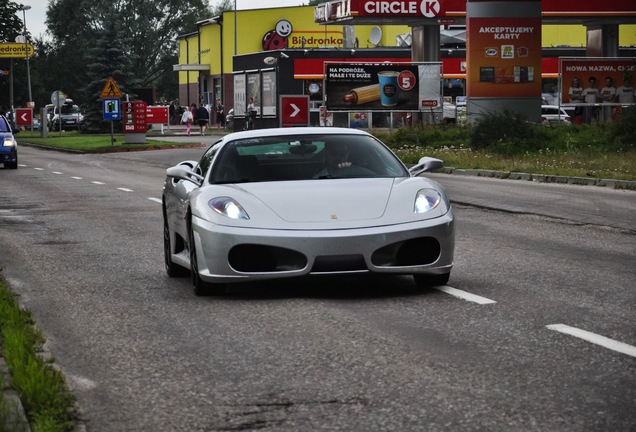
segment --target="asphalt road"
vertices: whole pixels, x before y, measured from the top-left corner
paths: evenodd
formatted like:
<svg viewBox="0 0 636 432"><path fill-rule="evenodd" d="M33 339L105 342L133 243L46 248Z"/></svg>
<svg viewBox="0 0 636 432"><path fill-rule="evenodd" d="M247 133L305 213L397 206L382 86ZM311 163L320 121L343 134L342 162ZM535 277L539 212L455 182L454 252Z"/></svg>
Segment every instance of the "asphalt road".
<svg viewBox="0 0 636 432"><path fill-rule="evenodd" d="M380 431L632 431L636 429L636 289L636 229L636 192L577 186L440 175L432 175L449 190L458 215L456 264L447 289L418 292L410 277L354 278L317 278L235 286L226 297L195 298L188 279L169 279L163 270L162 229L160 200L165 168L183 159L198 159L204 149L170 150L100 155L76 155L21 147L19 170L0 170L0 266L23 306L31 310L48 341L47 346L78 399L86 431L302 431L309 430ZM562 332L574 329L594 333L588 339Z"/></svg>

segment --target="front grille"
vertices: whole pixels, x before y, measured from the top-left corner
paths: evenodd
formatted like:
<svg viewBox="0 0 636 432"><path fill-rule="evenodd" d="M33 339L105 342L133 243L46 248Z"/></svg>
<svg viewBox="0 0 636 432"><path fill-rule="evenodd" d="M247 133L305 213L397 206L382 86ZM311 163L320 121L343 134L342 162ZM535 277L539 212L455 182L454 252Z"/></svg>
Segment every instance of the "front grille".
<svg viewBox="0 0 636 432"><path fill-rule="evenodd" d="M313 273L353 271L367 270L366 264L362 255L356 254L351 255L320 256L316 258L312 270Z"/></svg>

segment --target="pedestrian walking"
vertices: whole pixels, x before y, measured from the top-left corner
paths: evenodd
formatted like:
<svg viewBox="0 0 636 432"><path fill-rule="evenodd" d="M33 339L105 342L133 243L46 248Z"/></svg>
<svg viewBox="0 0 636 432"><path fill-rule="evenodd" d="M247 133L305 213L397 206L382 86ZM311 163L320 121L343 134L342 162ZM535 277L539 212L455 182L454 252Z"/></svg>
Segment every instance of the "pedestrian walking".
<svg viewBox="0 0 636 432"><path fill-rule="evenodd" d="M191 126L193 122L193 117L192 113L188 107L185 107L185 109L181 118L181 122L186 125L186 132L187 136L190 136L191 130Z"/></svg>
<svg viewBox="0 0 636 432"><path fill-rule="evenodd" d="M206 128L209 122L209 112L201 102L200 107L196 109L196 114L195 116L198 126L199 124L201 135L205 135Z"/></svg>

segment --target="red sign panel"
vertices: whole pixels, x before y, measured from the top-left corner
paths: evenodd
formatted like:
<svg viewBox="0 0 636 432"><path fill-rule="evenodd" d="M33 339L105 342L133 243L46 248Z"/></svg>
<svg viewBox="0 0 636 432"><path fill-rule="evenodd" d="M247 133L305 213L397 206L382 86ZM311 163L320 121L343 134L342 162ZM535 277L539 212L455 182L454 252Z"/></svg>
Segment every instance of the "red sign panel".
<svg viewBox="0 0 636 432"><path fill-rule="evenodd" d="M168 106L148 106L146 114L146 120L148 124L168 124Z"/></svg>
<svg viewBox="0 0 636 432"><path fill-rule="evenodd" d="M32 123L33 116L33 112L31 108L16 108L15 112L16 120L16 124L19 125L31 125Z"/></svg>
<svg viewBox="0 0 636 432"><path fill-rule="evenodd" d="M122 110L123 114L123 133L147 133L146 111L146 102L124 102Z"/></svg>
<svg viewBox="0 0 636 432"><path fill-rule="evenodd" d="M307 126L309 123L309 95L295 96L287 96L281 95L281 126L285 127L294 126Z"/></svg>

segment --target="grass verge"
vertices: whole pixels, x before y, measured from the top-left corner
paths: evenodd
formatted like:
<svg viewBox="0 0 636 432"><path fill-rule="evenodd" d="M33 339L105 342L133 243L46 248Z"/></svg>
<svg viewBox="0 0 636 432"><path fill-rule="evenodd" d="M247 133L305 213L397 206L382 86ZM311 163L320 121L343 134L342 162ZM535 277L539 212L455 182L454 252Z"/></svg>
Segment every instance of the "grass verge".
<svg viewBox="0 0 636 432"><path fill-rule="evenodd" d="M39 132L22 131L15 137L19 144L21 141L62 150L93 153L120 151L150 147L156 148L182 146L188 143L181 143L169 141L169 136L165 137L166 141L153 140L138 144L126 144L124 134L113 134L114 142L111 141L111 135L95 135L81 134L76 131L64 131L61 136L58 132L49 132L48 138L42 138Z"/></svg>
<svg viewBox="0 0 636 432"><path fill-rule="evenodd" d="M0 341L1 355L5 360L11 375L9 385L19 393L32 432L71 432L75 426L75 398L67 389L63 375L51 365L51 361L38 354L41 350L44 339L40 331L36 328L31 313L21 309L0 274ZM4 432L6 421L11 415L0 390L0 431Z"/></svg>

